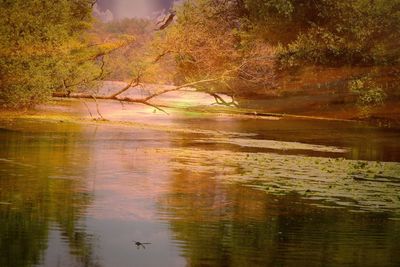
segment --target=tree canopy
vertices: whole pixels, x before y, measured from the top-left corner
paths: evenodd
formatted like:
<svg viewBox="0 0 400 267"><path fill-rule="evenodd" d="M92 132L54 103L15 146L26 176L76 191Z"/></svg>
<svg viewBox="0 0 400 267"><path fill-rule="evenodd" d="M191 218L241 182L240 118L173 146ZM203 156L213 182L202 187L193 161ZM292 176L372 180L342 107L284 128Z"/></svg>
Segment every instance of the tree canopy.
<svg viewBox="0 0 400 267"><path fill-rule="evenodd" d="M79 86L93 86L92 82L105 78L131 81L137 73L145 73L146 82L158 82L181 84L191 84L196 81L205 80L210 82L196 83L197 89L213 93L217 91L234 95L261 89L265 91L278 86L276 81L281 72L306 65L323 66L398 66L400 58L400 0L223 0L188 0L177 6L176 22L161 31L155 31L154 24L148 20L130 19L108 23L96 23L94 29L87 31L93 25L92 14L93 0L59 0L51 2L40 0L0 0L0 11L4 14L0 19L0 86L0 100L4 105L13 107L34 105L48 99L54 91L68 92ZM105 57L109 52L124 47L110 57ZM132 45L133 35L137 37L136 42Z"/></svg>
<svg viewBox="0 0 400 267"><path fill-rule="evenodd" d="M81 33L91 25L92 0L77 0L73 1L65 0L50 1L40 0L0 0L0 33L0 63L1 67L0 78L1 87L0 98L6 106L30 106L42 102L51 96L51 92L59 88L68 86L67 83L74 84L78 79L82 79L91 74L87 67L89 63L81 58L82 48L87 41Z"/></svg>

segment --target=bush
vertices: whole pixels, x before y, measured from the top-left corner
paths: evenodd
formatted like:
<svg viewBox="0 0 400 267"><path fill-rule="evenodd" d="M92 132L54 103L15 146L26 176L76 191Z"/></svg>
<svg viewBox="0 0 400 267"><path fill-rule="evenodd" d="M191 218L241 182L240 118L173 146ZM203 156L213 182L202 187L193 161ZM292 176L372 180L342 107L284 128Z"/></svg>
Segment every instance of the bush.
<svg viewBox="0 0 400 267"><path fill-rule="evenodd" d="M362 117L369 117L371 112L373 108L384 104L384 102L387 96L383 89L374 82L370 76L367 76L351 81L348 86L351 93L355 94L357 97L357 105L360 111Z"/></svg>

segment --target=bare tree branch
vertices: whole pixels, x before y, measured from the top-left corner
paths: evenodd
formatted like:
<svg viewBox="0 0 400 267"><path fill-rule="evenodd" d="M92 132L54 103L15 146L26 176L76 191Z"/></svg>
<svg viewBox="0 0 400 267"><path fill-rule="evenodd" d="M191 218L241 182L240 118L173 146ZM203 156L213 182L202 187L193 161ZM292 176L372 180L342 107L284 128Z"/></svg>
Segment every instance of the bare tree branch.
<svg viewBox="0 0 400 267"><path fill-rule="evenodd" d="M157 22L158 29L156 30L160 31L163 30L169 26L173 21L174 17L175 17L176 13L175 11L170 11L169 14L166 15L163 20L158 23Z"/></svg>
<svg viewBox="0 0 400 267"><path fill-rule="evenodd" d="M194 86L200 84L212 82L213 82L223 79L221 78L215 78L211 79L207 79L193 82L184 84L179 86L177 86L171 89L162 90L162 91L155 93L143 99L146 101L147 101L153 98L168 92L177 91L183 88Z"/></svg>
<svg viewBox="0 0 400 267"><path fill-rule="evenodd" d="M96 110L101 119L104 120L104 118L100 112L98 103L96 98L93 94L92 97L94 100L96 104Z"/></svg>
<svg viewBox="0 0 400 267"><path fill-rule="evenodd" d="M85 101L82 101L87 109L89 114L92 119L93 117L93 116L91 112L89 107L88 106Z"/></svg>
<svg viewBox="0 0 400 267"><path fill-rule="evenodd" d="M159 61L165 56L168 54L172 53L174 51L169 50L165 50L167 51L164 51L156 57L153 61L153 63L157 63Z"/></svg>
<svg viewBox="0 0 400 267"><path fill-rule="evenodd" d="M166 93L180 90L181 89L197 85L202 84L218 81L223 78L216 78L208 79L187 83L170 89L166 89L152 94L144 98L117 97L122 93L130 89L132 85L136 86L140 84L140 76L139 75L123 88L116 93L108 96L103 96L85 93L71 93L69 94L64 92L62 93L53 93L53 97L63 97L78 98L83 99L85 98L90 99L94 99L96 103L97 112L102 119L105 119L100 112L98 104L97 99L116 100L121 102L125 102L138 103L150 106L156 109L161 111L166 114L168 114L165 110L154 104L149 102L149 100ZM235 102L232 96L232 102L227 102L215 93L214 95L215 99L218 99L217 103L228 105L235 105Z"/></svg>
<svg viewBox="0 0 400 267"><path fill-rule="evenodd" d="M136 99L125 97L127 98L118 98L119 101L122 101L134 103L138 103L150 106L156 109L161 111L166 114L168 115L170 114L163 109L158 106L147 101L143 99Z"/></svg>
<svg viewBox="0 0 400 267"><path fill-rule="evenodd" d="M238 105L234 98L234 96L230 96L232 100L230 101L232 102L229 102L225 101L222 97L215 93L209 92L208 94L214 97L214 98L216 102L214 103L221 105L229 106L233 106L238 107Z"/></svg>
<svg viewBox="0 0 400 267"><path fill-rule="evenodd" d="M99 75L93 78L92 81L99 80L103 78L104 73L104 69L105 63L104 56L100 57L101 64L100 67L100 71Z"/></svg>
<svg viewBox="0 0 400 267"><path fill-rule="evenodd" d="M139 74L134 78L124 87L115 93L111 95L110 96L111 99L115 98L119 95L130 89L131 87L135 87L139 85L140 85L140 80L143 74L141 73L143 72L139 72Z"/></svg>
<svg viewBox="0 0 400 267"><path fill-rule="evenodd" d="M95 4L96 4L98 0L93 0L92 2L91 0L90 6L91 4L91 8L93 8Z"/></svg>

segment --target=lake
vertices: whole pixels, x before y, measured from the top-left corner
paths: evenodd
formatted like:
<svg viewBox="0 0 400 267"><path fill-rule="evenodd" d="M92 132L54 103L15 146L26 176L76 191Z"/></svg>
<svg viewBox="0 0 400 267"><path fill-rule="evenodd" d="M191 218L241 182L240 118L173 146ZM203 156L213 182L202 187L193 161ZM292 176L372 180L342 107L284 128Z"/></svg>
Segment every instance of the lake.
<svg viewBox="0 0 400 267"><path fill-rule="evenodd" d="M54 120L19 119L0 122L0 266L110 266L114 267L137 266L387 266L400 266L400 130L379 128L353 122L295 119L268 120L247 116L231 116L186 114L181 116L161 115L145 122L162 125L158 127L135 126L127 124L58 121ZM136 246L134 242L151 243Z"/></svg>

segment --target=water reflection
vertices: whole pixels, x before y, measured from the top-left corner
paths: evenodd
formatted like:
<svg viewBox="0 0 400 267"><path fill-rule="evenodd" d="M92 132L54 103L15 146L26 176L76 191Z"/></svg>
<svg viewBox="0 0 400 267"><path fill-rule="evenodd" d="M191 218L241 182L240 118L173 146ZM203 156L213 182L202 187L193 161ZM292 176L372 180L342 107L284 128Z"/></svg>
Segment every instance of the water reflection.
<svg viewBox="0 0 400 267"><path fill-rule="evenodd" d="M344 191L349 180L343 182L335 175L351 161L344 161L339 167L334 160L276 154L258 150L234 153L227 144L213 143L203 146L194 147L207 137L203 134L178 133L105 125L92 125L80 126L62 123L35 123L24 121L0 130L0 266L246 266L400 266L400 261L396 254L400 249L400 221L389 219L399 207L394 207L400 199L388 200L387 212L372 212L356 213L348 207L341 208L323 201L305 197L301 186L310 185L328 191L321 191L322 196L330 190L329 183L339 181L342 186L335 193ZM391 184L380 183L371 189L367 183L353 181L347 195L354 194L353 199L370 200L369 195L386 188L389 197L400 187L392 184L398 180L393 174ZM277 171L285 171L285 183L290 180L290 187L282 187L280 194L273 194L261 188L263 181L280 186L278 179L274 176ZM329 167L336 166L336 170L326 169L323 174L329 179L316 179L320 174L300 184L317 159ZM329 139L329 131L321 130L319 143L337 147L337 142ZM137 250L131 240L153 243L144 249ZM234 174L245 174L242 180L228 180ZM363 175L367 170L356 170ZM380 211L379 206L370 210ZM268 158L268 163L259 161ZM279 162L279 168L272 169ZM298 139L308 139L306 135Z"/></svg>
<svg viewBox="0 0 400 267"><path fill-rule="evenodd" d="M176 174L171 180L168 193L160 199L160 215L170 223L174 238L182 248L182 252L190 266L360 266L398 266L400 261L396 255L400 248L400 234L398 222L388 221L384 215L352 214L342 210L316 208L311 201L304 200L296 193L280 196L269 195L259 191L235 185L222 185L212 178L216 174L198 175L189 172L182 172Z"/></svg>
<svg viewBox="0 0 400 267"><path fill-rule="evenodd" d="M44 253L49 244L49 233L57 234L64 244L68 244L67 251L76 262L82 263L82 266L96 266L92 258L91 236L87 234L81 219L86 208L92 201L91 193L87 191L85 181L80 179L85 170L85 163L88 151L77 143L80 129L65 128L68 131L49 132L45 134L28 131L18 131L0 130L0 192L0 266L32 266L41 262ZM48 255L47 261L62 264L58 259L52 259L56 254Z"/></svg>
<svg viewBox="0 0 400 267"><path fill-rule="evenodd" d="M251 138L263 140L274 140L333 146L348 148L348 153L338 156L358 160L371 160L400 162L400 131L397 129L388 129L373 127L361 123L353 122L295 119L288 118L279 120L270 120L251 118L238 118L234 117L222 118L207 118L203 119L193 118L178 118L173 119L176 125L188 125L195 128L242 133L250 133L254 135ZM334 155L325 155L328 156L336 156ZM238 149L234 147L230 149Z"/></svg>

